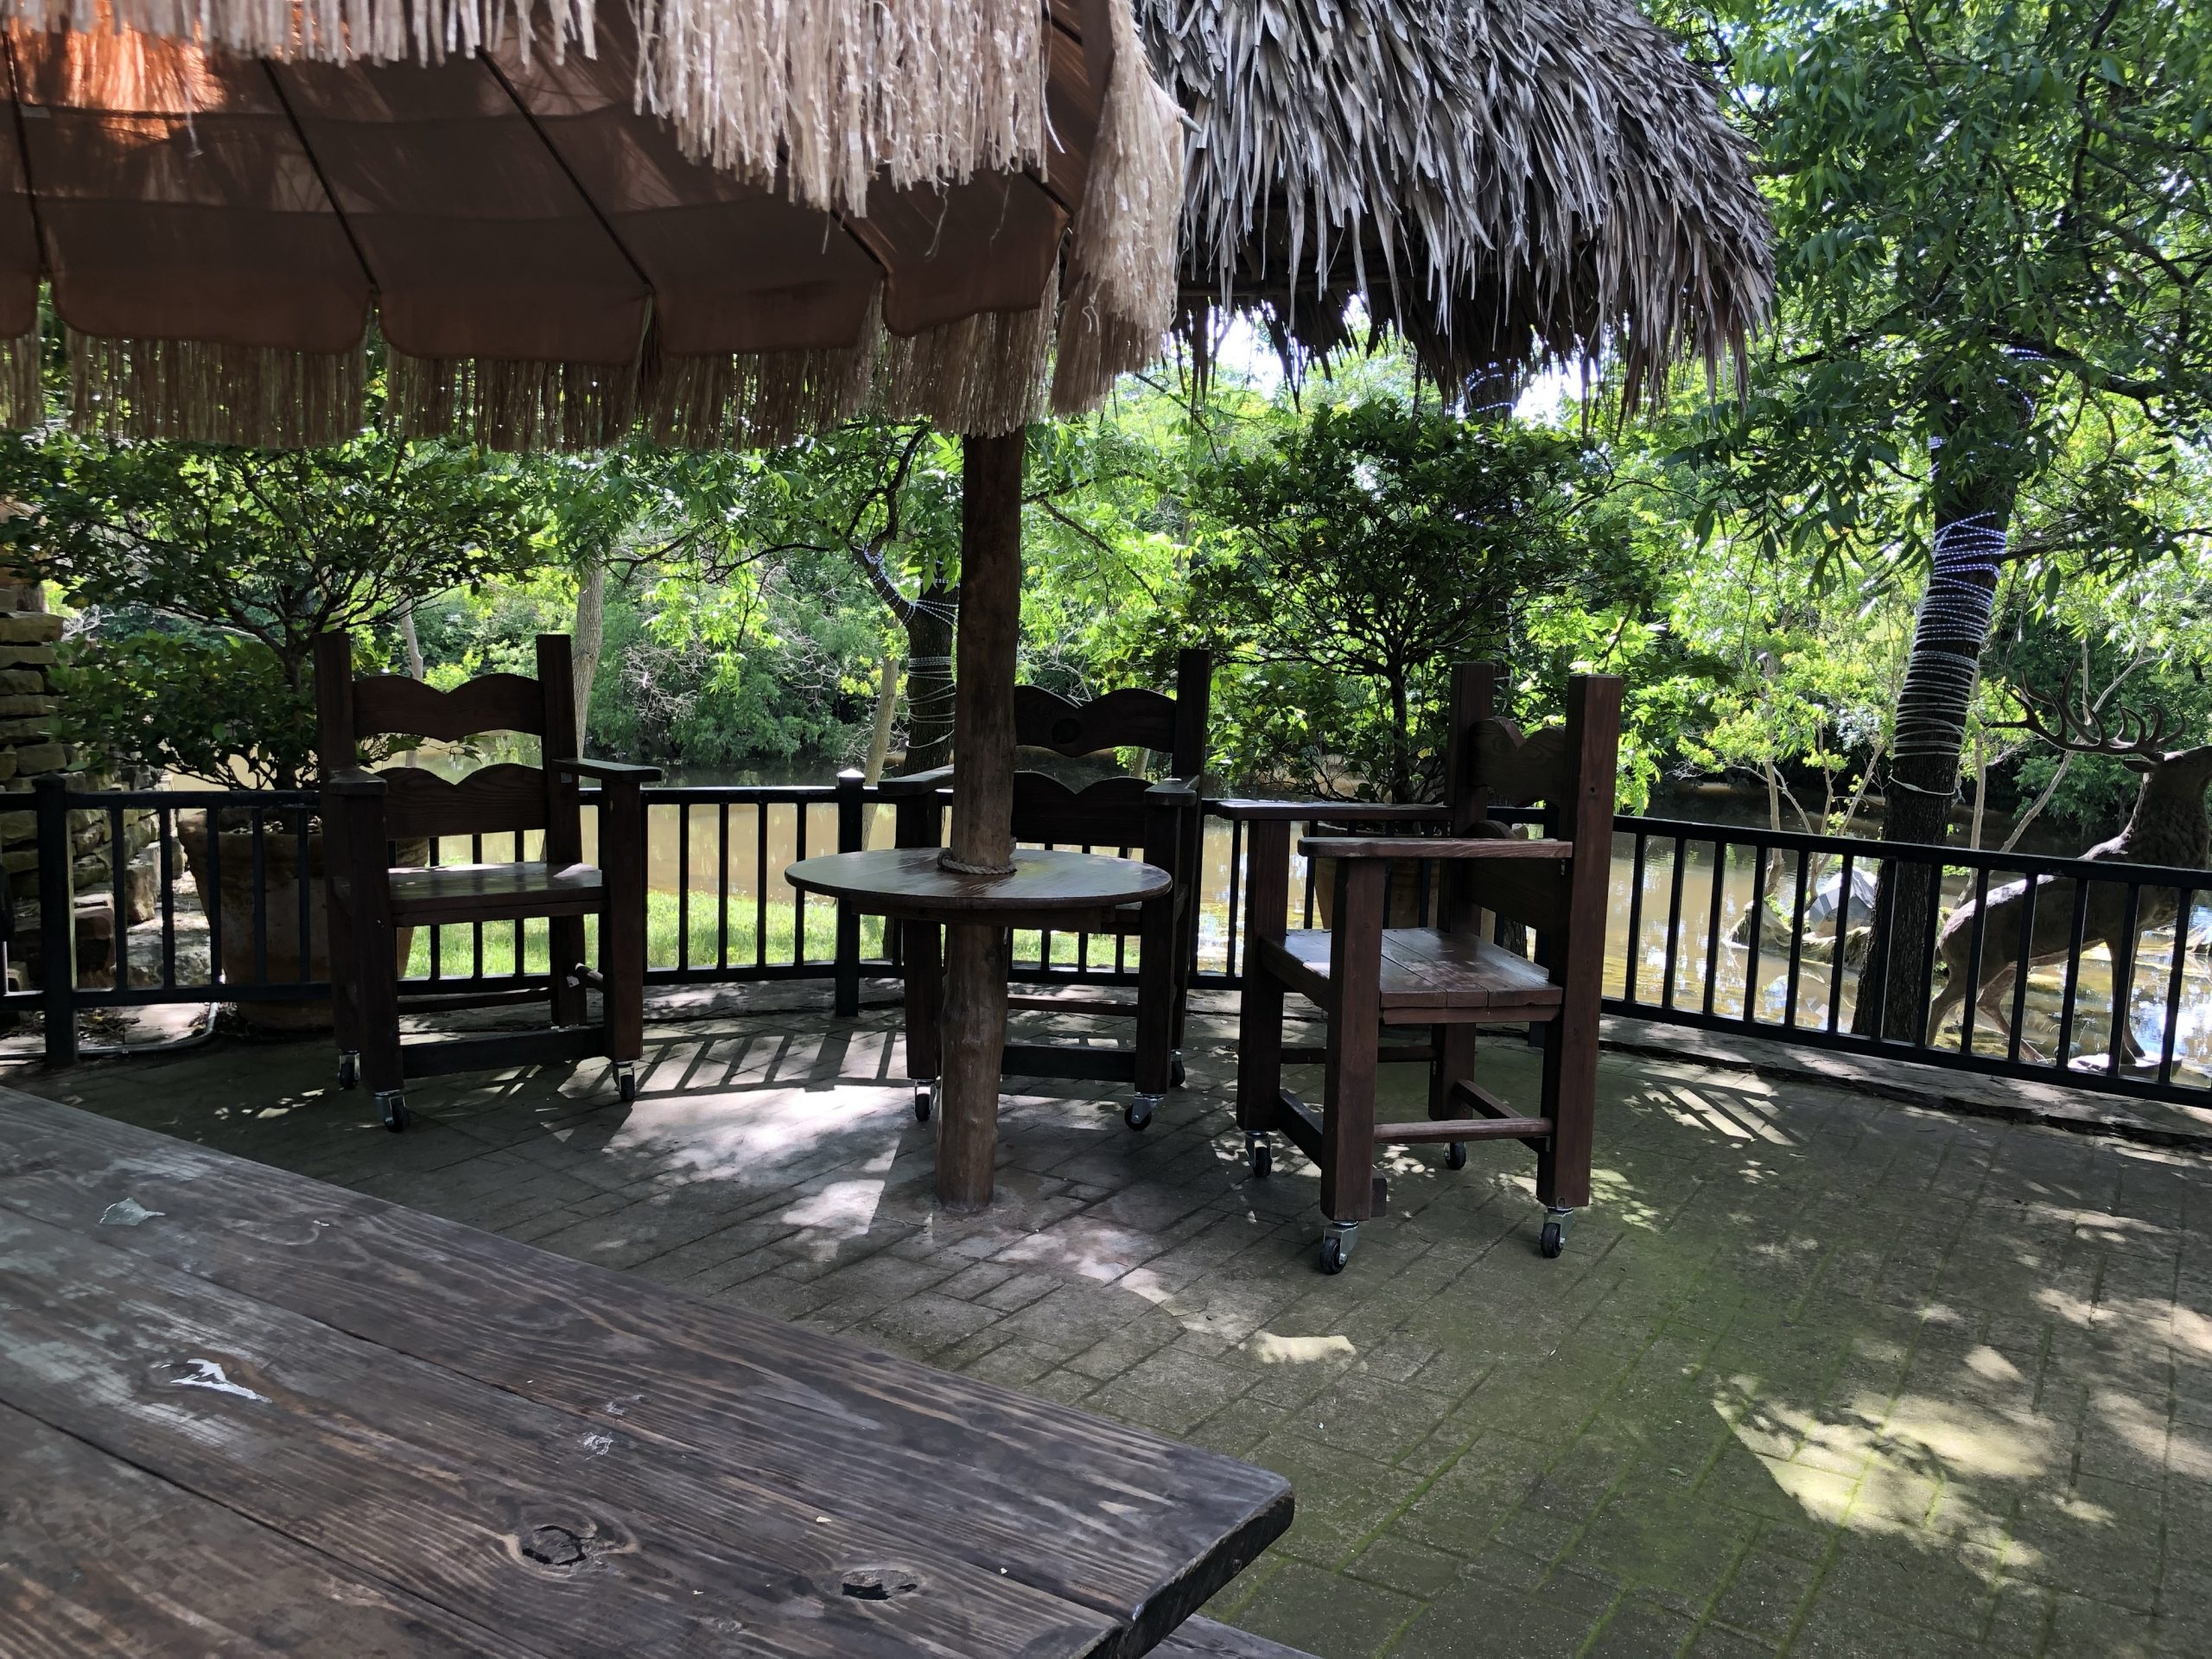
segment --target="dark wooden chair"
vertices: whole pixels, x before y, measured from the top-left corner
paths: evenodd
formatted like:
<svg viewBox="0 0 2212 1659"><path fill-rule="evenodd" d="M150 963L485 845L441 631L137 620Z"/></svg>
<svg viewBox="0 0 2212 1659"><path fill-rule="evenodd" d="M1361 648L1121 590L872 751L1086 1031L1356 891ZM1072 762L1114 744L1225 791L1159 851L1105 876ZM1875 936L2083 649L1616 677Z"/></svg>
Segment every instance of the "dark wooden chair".
<svg viewBox="0 0 2212 1659"><path fill-rule="evenodd" d="M1492 713L1498 670L1484 663L1455 669L1443 836L1306 836L1300 850L1334 860L1334 929L1328 932L1287 928L1291 822L1356 817L1308 803L1224 803L1222 809L1250 824L1245 976L1241 1020L1237 1109L1255 1176L1269 1173L1271 1131L1280 1131L1320 1165L1325 1223L1319 1259L1324 1272L1341 1271L1382 1184L1372 1167L1377 1145L1446 1143L1449 1167L1463 1167L1468 1140L1519 1139L1536 1152L1542 1255L1560 1255L1571 1211L1588 1203L1602 969L1616 789L1621 682L1601 676L1571 680L1565 724L1529 735ZM1534 1113L1511 1108L1474 1080L1476 1027L1500 1021L1540 1027L1543 1046L1541 1098ZM1429 1027L1431 1078L1427 1122L1376 1122L1376 1075L1384 1028ZM1327 1020L1323 1108L1318 1116L1281 1085L1284 997L1295 990L1319 1004ZM1445 876L1438 926L1385 926L1391 861L1440 861ZM1535 931L1541 965L1482 936L1484 913ZM1543 804L1542 839L1519 839L1488 817L1492 806Z"/></svg>
<svg viewBox="0 0 2212 1659"><path fill-rule="evenodd" d="M642 1046L645 901L644 785L660 777L658 768L580 760L569 638L537 637L537 678L493 673L443 692L405 676L353 677L350 638L340 632L317 639L315 655L334 1007L342 1088L365 1078L388 1128L405 1128L404 1077L597 1055L611 1058L621 1098L632 1099ZM549 982L460 995L403 993L396 950L399 929L549 918ZM493 764L453 783L413 765L370 772L359 766L361 741L391 734L449 741L503 730L538 736L543 766ZM551 1030L401 1042L398 1021L404 1006L448 1007L510 1001L518 994L550 997ZM395 868L393 842L424 838L543 831L542 855L532 861ZM599 865L583 863L579 779L600 780ZM585 918L599 917L599 968L585 963ZM589 987L601 990L601 1021L586 1025Z"/></svg>
<svg viewBox="0 0 2212 1659"><path fill-rule="evenodd" d="M1135 1019L1135 1043L1126 1046L1008 1042L1002 1067L1007 1074L1129 1083L1134 1090L1123 1117L1133 1129L1146 1127L1168 1088L1181 1086L1190 966L1197 939L1203 830L1199 791L1205 760L1211 659L1204 650L1179 652L1175 696L1127 687L1079 705L1039 688L1019 685L1014 691L1015 744L1074 758L1118 748L1144 748L1167 755L1171 777L1158 783L1128 776L1103 779L1077 791L1044 772L1023 770L1014 779L1012 819L1014 841L1128 852L1170 873L1174 885L1160 899L1079 918L1069 930L1139 940L1138 982L1135 999L1045 994L1010 995L1008 1007ZM939 1071L942 958L941 929L900 924L905 978L906 1048L917 1119L929 1121ZM896 843L902 848L941 845L950 767L883 780L883 793L894 803Z"/></svg>

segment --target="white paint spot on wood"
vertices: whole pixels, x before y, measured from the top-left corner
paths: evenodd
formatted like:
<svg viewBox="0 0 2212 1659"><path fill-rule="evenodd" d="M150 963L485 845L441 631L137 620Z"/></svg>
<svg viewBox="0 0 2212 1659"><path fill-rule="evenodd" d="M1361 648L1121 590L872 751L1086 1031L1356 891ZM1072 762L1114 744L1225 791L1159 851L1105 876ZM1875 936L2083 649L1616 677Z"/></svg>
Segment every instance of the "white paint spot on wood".
<svg viewBox="0 0 2212 1659"><path fill-rule="evenodd" d="M202 1389L265 1403L268 1397L229 1380L222 1365L212 1360L200 1357L189 1357L174 1363L174 1368L181 1374L168 1379L175 1386Z"/></svg>
<svg viewBox="0 0 2212 1659"><path fill-rule="evenodd" d="M102 1214L99 1224L134 1227L149 1219L163 1216L165 1212L151 1211L142 1205L134 1198L127 1197L110 1205Z"/></svg>

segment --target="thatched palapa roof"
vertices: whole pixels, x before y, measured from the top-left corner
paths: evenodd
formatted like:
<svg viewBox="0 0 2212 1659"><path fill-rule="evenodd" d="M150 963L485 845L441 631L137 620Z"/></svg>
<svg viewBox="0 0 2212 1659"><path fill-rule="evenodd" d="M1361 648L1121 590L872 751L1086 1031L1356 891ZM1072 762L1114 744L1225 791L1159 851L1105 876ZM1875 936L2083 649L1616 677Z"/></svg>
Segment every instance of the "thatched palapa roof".
<svg viewBox="0 0 2212 1659"><path fill-rule="evenodd" d="M1222 308L1256 312L1291 367L1348 343L1347 304L1362 295L1370 321L1402 331L1440 385L1464 387L1543 364L1610 357L1622 367L1630 404L1682 356L1740 364L1745 336L1764 317L1772 283L1768 216L1750 174L1748 146L1721 118L1713 88L1669 36L1620 0L1138 0L1141 32L1160 77L1188 116L1182 277L1185 326L1202 348Z"/></svg>
<svg viewBox="0 0 2212 1659"><path fill-rule="evenodd" d="M1118 372L1152 359L1172 315L1179 142L1173 108L1150 79L1128 6L1104 0L0 0L0 420L37 420L41 291L67 329L75 421L115 433L269 445L327 442L359 426L369 341L381 337L393 419L404 434L462 433L506 448L611 442L637 423L674 442L764 443L857 415L924 415L960 433L1007 432L1045 411L1095 404Z"/></svg>

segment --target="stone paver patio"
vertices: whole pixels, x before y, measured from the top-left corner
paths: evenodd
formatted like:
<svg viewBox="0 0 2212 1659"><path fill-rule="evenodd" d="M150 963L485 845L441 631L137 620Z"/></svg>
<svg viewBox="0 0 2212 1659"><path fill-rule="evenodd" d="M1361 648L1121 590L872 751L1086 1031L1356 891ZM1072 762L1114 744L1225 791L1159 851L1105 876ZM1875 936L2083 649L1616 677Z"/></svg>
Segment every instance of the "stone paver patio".
<svg viewBox="0 0 2212 1659"><path fill-rule="evenodd" d="M1397 1160L1389 1204L1341 1278L1317 1274L1313 1172L1280 1147L1272 1180L1249 1180L1227 1103L1227 1020L1208 1019L1185 1090L1137 1136L1106 1093L1058 1084L1008 1101L996 1211L976 1221L932 1212L928 1131L912 1121L889 1012L836 1022L809 989L797 1007L700 1014L655 1025L639 1100L618 1105L593 1068L416 1085L416 1128L398 1138L373 1127L368 1099L329 1089L327 1046L232 1042L54 1076L16 1066L8 1083L697 1292L854 1336L1252 1459L1294 1481L1297 1526L1210 1611L1322 1656L2156 1654L2212 1654L2212 1165L2201 1156L1948 1114L1817 1086L1609 1052L1603 1071L1598 1206L1579 1218L1563 1260L1539 1260L1527 1154L1481 1146L1458 1175L1432 1150ZM1509 1098L1532 1080L1532 1055L1509 1039L1484 1051ZM1419 1068L1400 1067L1388 1086L1413 1095Z"/></svg>

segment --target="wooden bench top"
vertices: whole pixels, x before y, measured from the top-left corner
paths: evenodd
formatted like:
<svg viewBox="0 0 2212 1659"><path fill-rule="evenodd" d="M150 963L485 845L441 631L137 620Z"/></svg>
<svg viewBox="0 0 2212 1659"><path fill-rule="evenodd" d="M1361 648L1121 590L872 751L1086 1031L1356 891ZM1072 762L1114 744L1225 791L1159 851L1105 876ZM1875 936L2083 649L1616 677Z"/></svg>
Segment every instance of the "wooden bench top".
<svg viewBox="0 0 2212 1659"><path fill-rule="evenodd" d="M1382 935L1381 1008L1385 1022L1417 1023L1418 1016L1439 1011L1515 1010L1515 1017L1560 1005L1562 994L1537 964L1478 938L1427 928L1385 929ZM1262 939L1260 947L1269 951L1269 965L1288 982L1325 1000L1330 973L1331 932L1319 930L1293 930L1279 945Z"/></svg>
<svg viewBox="0 0 2212 1659"><path fill-rule="evenodd" d="M404 924L597 912L603 903L603 879L599 868L582 863L555 867L541 861L456 864L392 869L389 880L394 922Z"/></svg>
<svg viewBox="0 0 2212 1659"><path fill-rule="evenodd" d="M850 1656L1135 1655L1150 1649L1288 1526L1292 1497L1281 1478L1175 1441L553 1255L354 1192L0 1089L0 1653L117 1655L220 1652Z"/></svg>

